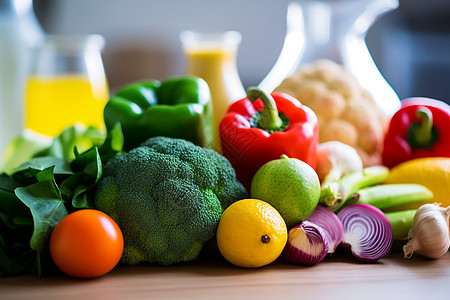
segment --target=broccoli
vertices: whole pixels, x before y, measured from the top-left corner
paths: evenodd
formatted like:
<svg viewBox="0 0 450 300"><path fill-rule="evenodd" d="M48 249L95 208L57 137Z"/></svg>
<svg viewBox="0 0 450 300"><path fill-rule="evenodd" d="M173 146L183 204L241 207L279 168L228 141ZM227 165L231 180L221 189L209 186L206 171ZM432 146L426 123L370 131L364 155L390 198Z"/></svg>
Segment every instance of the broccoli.
<svg viewBox="0 0 450 300"><path fill-rule="evenodd" d="M129 152L115 157L106 164L102 179L99 183L95 192L95 206L115 220L123 232L124 238L124 251L120 263L132 265L147 262L165 265L194 260L200 254L203 244L214 237L222 212L232 203L247 196L246 190L236 179L234 170L227 159L213 150L197 146L187 140L164 137L153 137Z"/></svg>

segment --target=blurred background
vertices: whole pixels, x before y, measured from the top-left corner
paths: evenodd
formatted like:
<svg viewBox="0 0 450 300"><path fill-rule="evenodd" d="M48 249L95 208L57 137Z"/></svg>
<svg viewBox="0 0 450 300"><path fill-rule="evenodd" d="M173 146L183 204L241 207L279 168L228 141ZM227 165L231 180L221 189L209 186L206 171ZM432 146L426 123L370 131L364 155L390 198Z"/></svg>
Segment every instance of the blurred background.
<svg viewBox="0 0 450 300"><path fill-rule="evenodd" d="M131 81L147 78L163 79L169 76L184 74L184 60L179 35L182 30L191 29L214 31L236 30L243 34L237 60L240 77L245 87L258 84L268 73L278 57L282 48L286 30L286 9L291 0L237 0L219 1L197 0L129 0L125 1L109 0L34 0L34 7L37 18L45 32L53 34L66 34L99 33L105 37L106 43L102 56L111 91ZM375 22L367 34L367 45L380 71L401 98L413 96L427 96L450 102L450 0L400 0L399 8L384 15Z"/></svg>
<svg viewBox="0 0 450 300"><path fill-rule="evenodd" d="M49 130L58 131L73 119L94 125L78 118L94 118L99 128L103 125L102 106L118 88L134 81L146 79L163 79L185 74L186 57L180 39L180 33L184 30L219 32L233 30L240 32L242 39L237 52L237 69L242 83L238 85L244 96L244 88L260 84L266 76L283 72L270 72L280 56L288 29L293 27L287 25L288 8L292 12L293 3L302 3L302 10L298 8L294 18L303 28L295 37L294 41L305 39L306 43L302 57L321 56L323 50L332 56L344 53L344 64L352 64L348 70L354 72L361 84L365 83L380 106L385 108L407 97L428 97L450 102L450 0L322 0L318 1L300 0L232 0L224 1L190 0L0 0L0 156L10 140L21 133L24 127L48 135L54 135ZM98 51L85 56L80 54L77 60L69 54L64 60L49 49L45 42L39 51L28 51L42 41L44 33L64 36L56 48L71 48L66 44L68 35L101 34L106 40L100 57ZM51 86L46 76L61 69L69 74L79 74L64 68L81 68L81 60L86 66L82 72L89 70L89 80L63 77L63 81L55 77ZM386 80L398 94L393 93L373 67L371 56ZM40 69L41 78L31 71L33 65ZM296 57L288 60L288 66L297 66ZM390 7L389 12L378 15L385 7ZM109 86L105 85L102 62ZM91 87L94 78L99 89ZM230 94L228 100L240 99ZM237 91L235 84L229 91ZM92 101L92 97L105 102ZM305 23L301 22L302 11ZM390 93L384 93L386 86Z"/></svg>

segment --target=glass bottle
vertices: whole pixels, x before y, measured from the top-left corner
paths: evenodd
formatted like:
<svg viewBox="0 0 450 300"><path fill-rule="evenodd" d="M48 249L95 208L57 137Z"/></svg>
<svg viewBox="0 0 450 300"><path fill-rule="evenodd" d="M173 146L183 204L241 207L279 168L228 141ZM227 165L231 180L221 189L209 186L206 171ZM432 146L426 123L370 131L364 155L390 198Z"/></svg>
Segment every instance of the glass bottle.
<svg viewBox="0 0 450 300"><path fill-rule="evenodd" d="M11 139L19 135L23 129L22 122L23 84L29 67L31 53L31 49L41 42L43 38L43 31L34 13L32 0L0 0L0 171L1 169L2 154L4 149Z"/></svg>
<svg viewBox="0 0 450 300"><path fill-rule="evenodd" d="M320 59L328 59L344 66L374 98L378 105L387 115L391 115L399 108L400 104L398 96L381 74L373 60L365 42L366 33L375 21L382 15L398 7L398 0L298 0L289 4L287 16L287 31L283 47L279 57L272 69L259 85L264 91L271 91L279 85L283 79L291 75L304 64Z"/></svg>
<svg viewBox="0 0 450 300"><path fill-rule="evenodd" d="M36 50L31 72L27 79L25 93L25 114L24 123L25 127L39 133L51 136L57 135L66 127L79 123L100 129L104 129L103 116L103 110L109 96L109 92L101 55L101 50L104 44L104 38L100 35L93 34L84 36L48 35L42 45Z"/></svg>
<svg viewBox="0 0 450 300"><path fill-rule="evenodd" d="M230 105L234 102L245 97L246 93L239 76L237 66L237 55L238 47L241 41L241 36L239 32L235 31L215 32L217 33L192 31L183 31L180 35L180 39L182 43L186 62L186 75L190 75L197 76L204 79L208 83L211 93L213 105L215 129L213 149L220 153L221 149L218 129L220 122L226 113Z"/></svg>

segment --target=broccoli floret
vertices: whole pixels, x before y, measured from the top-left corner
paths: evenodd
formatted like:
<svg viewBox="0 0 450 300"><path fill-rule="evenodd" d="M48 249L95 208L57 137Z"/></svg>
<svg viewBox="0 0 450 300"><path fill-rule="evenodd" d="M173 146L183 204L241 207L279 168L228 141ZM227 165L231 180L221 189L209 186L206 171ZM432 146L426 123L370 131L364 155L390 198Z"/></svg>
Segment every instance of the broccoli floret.
<svg viewBox="0 0 450 300"><path fill-rule="evenodd" d="M164 137L153 137L129 152L111 159L105 166L102 180L98 184L95 197L95 206L115 220L123 232L124 238L124 251L121 262L125 264L135 264L148 262L166 265L194 260L199 254L204 243L214 237L219 220L223 211L232 203L247 196L246 190L236 179L234 170L228 160L213 150L197 146L187 140Z"/></svg>

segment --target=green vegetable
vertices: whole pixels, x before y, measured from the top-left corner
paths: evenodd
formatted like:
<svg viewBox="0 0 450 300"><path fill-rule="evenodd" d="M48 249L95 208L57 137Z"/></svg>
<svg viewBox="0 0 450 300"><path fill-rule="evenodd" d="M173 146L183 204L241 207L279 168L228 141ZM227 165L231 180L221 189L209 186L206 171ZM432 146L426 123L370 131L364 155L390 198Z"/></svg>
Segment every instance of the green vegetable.
<svg viewBox="0 0 450 300"><path fill-rule="evenodd" d="M102 165L117 154L122 153L121 144L123 140L119 126L111 131L107 138L101 137L104 142L100 147L94 146L81 153L77 150L96 142L76 129L70 127L52 141L51 146L34 153L18 150L19 153L27 153L33 157L9 174L0 173L0 276L25 273L34 273L41 274L48 273L53 267L48 250L48 240L55 225L70 212L83 208L93 208L93 188L100 180L103 169ZM69 155L67 149L71 146L73 153ZM28 141L23 146L33 147Z"/></svg>
<svg viewBox="0 0 450 300"><path fill-rule="evenodd" d="M104 176L98 185L94 203L96 208L111 216L118 224L124 235L124 252L122 258L123 264L135 264L148 262L166 265L194 260L199 254L203 244L214 237L219 220L224 209L237 200L245 198L247 194L244 188L236 179L234 170L228 160L211 149L199 147L186 140L164 137L154 137L149 139L140 146L125 154L117 156L108 162L104 169Z"/></svg>
<svg viewBox="0 0 450 300"><path fill-rule="evenodd" d="M125 139L124 149L129 150L136 147L150 137L159 136L164 136L176 138L182 138L204 147L211 146L213 141L213 117L211 97L209 88L206 82L201 78L188 76L170 78L162 82L155 80L135 83L125 86L114 95L107 103L104 110L104 118L107 129L112 129L117 123L121 123Z"/></svg>
<svg viewBox="0 0 450 300"><path fill-rule="evenodd" d="M408 234L413 224L414 217L418 209L408 209L410 210L405 210L390 212L386 212L385 214L389 221L393 230L393 240L405 240L408 238Z"/></svg>
<svg viewBox="0 0 450 300"><path fill-rule="evenodd" d="M382 184L364 188L359 190L352 195L345 205L349 205L355 203L363 203L372 205L382 210L399 210L397 208L403 205L418 203L424 203L433 199L433 192L421 184Z"/></svg>
<svg viewBox="0 0 450 300"><path fill-rule="evenodd" d="M373 166L371 167L367 167L361 170L358 170L348 173L340 178L326 183L322 186L319 202L322 205L328 207L331 211L336 211L342 207L346 201L350 199L352 195L362 188L381 183L385 181L389 173L389 168L382 166Z"/></svg>
<svg viewBox="0 0 450 300"><path fill-rule="evenodd" d="M54 138L36 133L26 129L22 134L15 138L10 142L5 150L3 157L3 172L10 174L16 172L15 168L35 157L42 156L46 156L55 157L70 161L75 158L74 148L75 146L80 153L93 147L103 145L105 138L105 134L99 130L92 127L85 128L84 126L78 124L67 128Z"/></svg>
<svg viewBox="0 0 450 300"><path fill-rule="evenodd" d="M47 136L36 133L34 131L26 129L21 134L10 141L7 146L1 158L2 159L3 171L6 173L10 173L14 172L14 168L22 164L30 159L37 153L49 147L52 143L52 138Z"/></svg>

